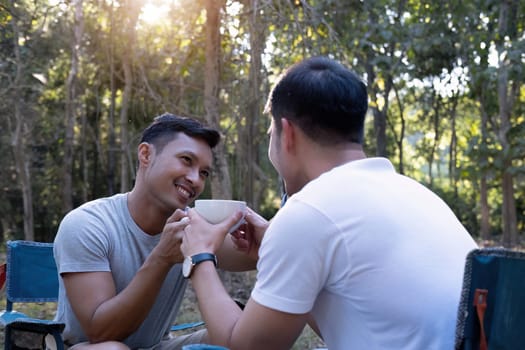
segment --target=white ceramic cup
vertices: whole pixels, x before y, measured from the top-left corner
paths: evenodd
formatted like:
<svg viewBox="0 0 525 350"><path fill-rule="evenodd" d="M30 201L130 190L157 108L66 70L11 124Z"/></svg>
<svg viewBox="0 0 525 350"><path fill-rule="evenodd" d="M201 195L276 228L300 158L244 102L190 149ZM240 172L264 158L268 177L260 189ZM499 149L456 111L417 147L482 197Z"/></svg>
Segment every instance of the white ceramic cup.
<svg viewBox="0 0 525 350"><path fill-rule="evenodd" d="M217 224L223 221L232 215L237 211L243 211L243 216L228 232L230 233L236 230L239 226L245 222L244 217L246 210L246 202L233 200L211 199L204 200L196 200L194 207L199 214L212 224Z"/></svg>

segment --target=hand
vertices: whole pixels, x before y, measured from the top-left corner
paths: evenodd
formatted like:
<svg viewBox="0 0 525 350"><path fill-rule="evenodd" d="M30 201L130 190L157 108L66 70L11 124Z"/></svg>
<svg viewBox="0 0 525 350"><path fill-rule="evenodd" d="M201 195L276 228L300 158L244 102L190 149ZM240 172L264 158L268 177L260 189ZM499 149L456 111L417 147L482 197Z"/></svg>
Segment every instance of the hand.
<svg viewBox="0 0 525 350"><path fill-rule="evenodd" d="M167 220L162 232L160 241L155 248L152 254L156 254L164 261L172 265L183 261L184 257L181 251L181 247L184 229L189 223L189 219L184 211L178 208Z"/></svg>
<svg viewBox="0 0 525 350"><path fill-rule="evenodd" d="M215 254L222 245L225 237L231 227L242 218L242 212L237 212L222 222L214 225L209 223L194 209L188 209L188 215L190 222L184 230L183 240L181 249L184 256L189 256L200 253L207 252Z"/></svg>
<svg viewBox="0 0 525 350"><path fill-rule="evenodd" d="M246 224L241 225L241 227L235 231L231 233L231 238L236 248L250 256L253 260L258 260L258 251L265 232L269 224L269 222L250 208L247 208L245 218Z"/></svg>

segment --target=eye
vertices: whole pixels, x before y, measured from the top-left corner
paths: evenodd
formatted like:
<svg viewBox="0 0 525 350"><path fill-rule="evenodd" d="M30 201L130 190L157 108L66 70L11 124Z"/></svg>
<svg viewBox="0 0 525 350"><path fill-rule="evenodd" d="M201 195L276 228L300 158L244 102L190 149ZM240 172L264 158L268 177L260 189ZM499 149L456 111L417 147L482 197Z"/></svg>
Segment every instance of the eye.
<svg viewBox="0 0 525 350"><path fill-rule="evenodd" d="M208 178L210 176L210 172L206 170L204 170L200 172L201 177L206 178Z"/></svg>
<svg viewBox="0 0 525 350"><path fill-rule="evenodd" d="M188 164L188 165L192 163L192 161L191 157L187 156L181 156L181 160L182 159L184 163Z"/></svg>

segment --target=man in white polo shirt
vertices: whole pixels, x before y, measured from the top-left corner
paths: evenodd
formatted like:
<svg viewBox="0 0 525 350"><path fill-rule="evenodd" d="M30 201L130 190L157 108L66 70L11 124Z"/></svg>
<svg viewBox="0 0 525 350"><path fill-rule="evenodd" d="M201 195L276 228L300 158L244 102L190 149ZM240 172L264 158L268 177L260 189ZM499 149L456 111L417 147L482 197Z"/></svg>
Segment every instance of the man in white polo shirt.
<svg viewBox="0 0 525 350"><path fill-rule="evenodd" d="M258 260L256 285L243 312L236 308L226 293L211 262L206 261L194 267L190 277L212 342L234 349L289 349L308 322L331 350L376 349L448 350L453 348L455 324L466 254L477 245L448 206L438 196L417 182L398 173L386 158L367 158L363 149L364 122L367 109L366 85L355 74L336 61L322 57L315 57L291 66L274 88L267 104L271 117L269 157L284 181L289 200L269 223L251 211L245 217L249 224L245 232L236 232L238 246ZM195 211L189 211L190 223L186 228L181 249L186 257L201 253L214 253L236 216L216 226L208 225Z"/></svg>

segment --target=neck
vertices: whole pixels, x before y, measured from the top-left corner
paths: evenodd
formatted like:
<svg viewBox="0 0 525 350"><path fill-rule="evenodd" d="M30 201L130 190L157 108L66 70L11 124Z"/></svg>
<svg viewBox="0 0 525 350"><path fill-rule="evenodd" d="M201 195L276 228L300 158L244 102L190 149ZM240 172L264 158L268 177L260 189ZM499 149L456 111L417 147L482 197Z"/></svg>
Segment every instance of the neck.
<svg viewBox="0 0 525 350"><path fill-rule="evenodd" d="M361 160L366 158L362 145L354 143L340 144L342 145L322 147L324 146L315 145L308 152L304 152L305 156L303 160L303 167L308 182L318 177L322 174L334 168L352 161Z"/></svg>
<svg viewBox="0 0 525 350"><path fill-rule="evenodd" d="M132 218L139 227L146 233L150 235L154 235L162 232L167 219L171 213L166 213L160 210L156 204L152 202L148 195L143 193L135 186L132 191L128 193L127 200L128 208Z"/></svg>

